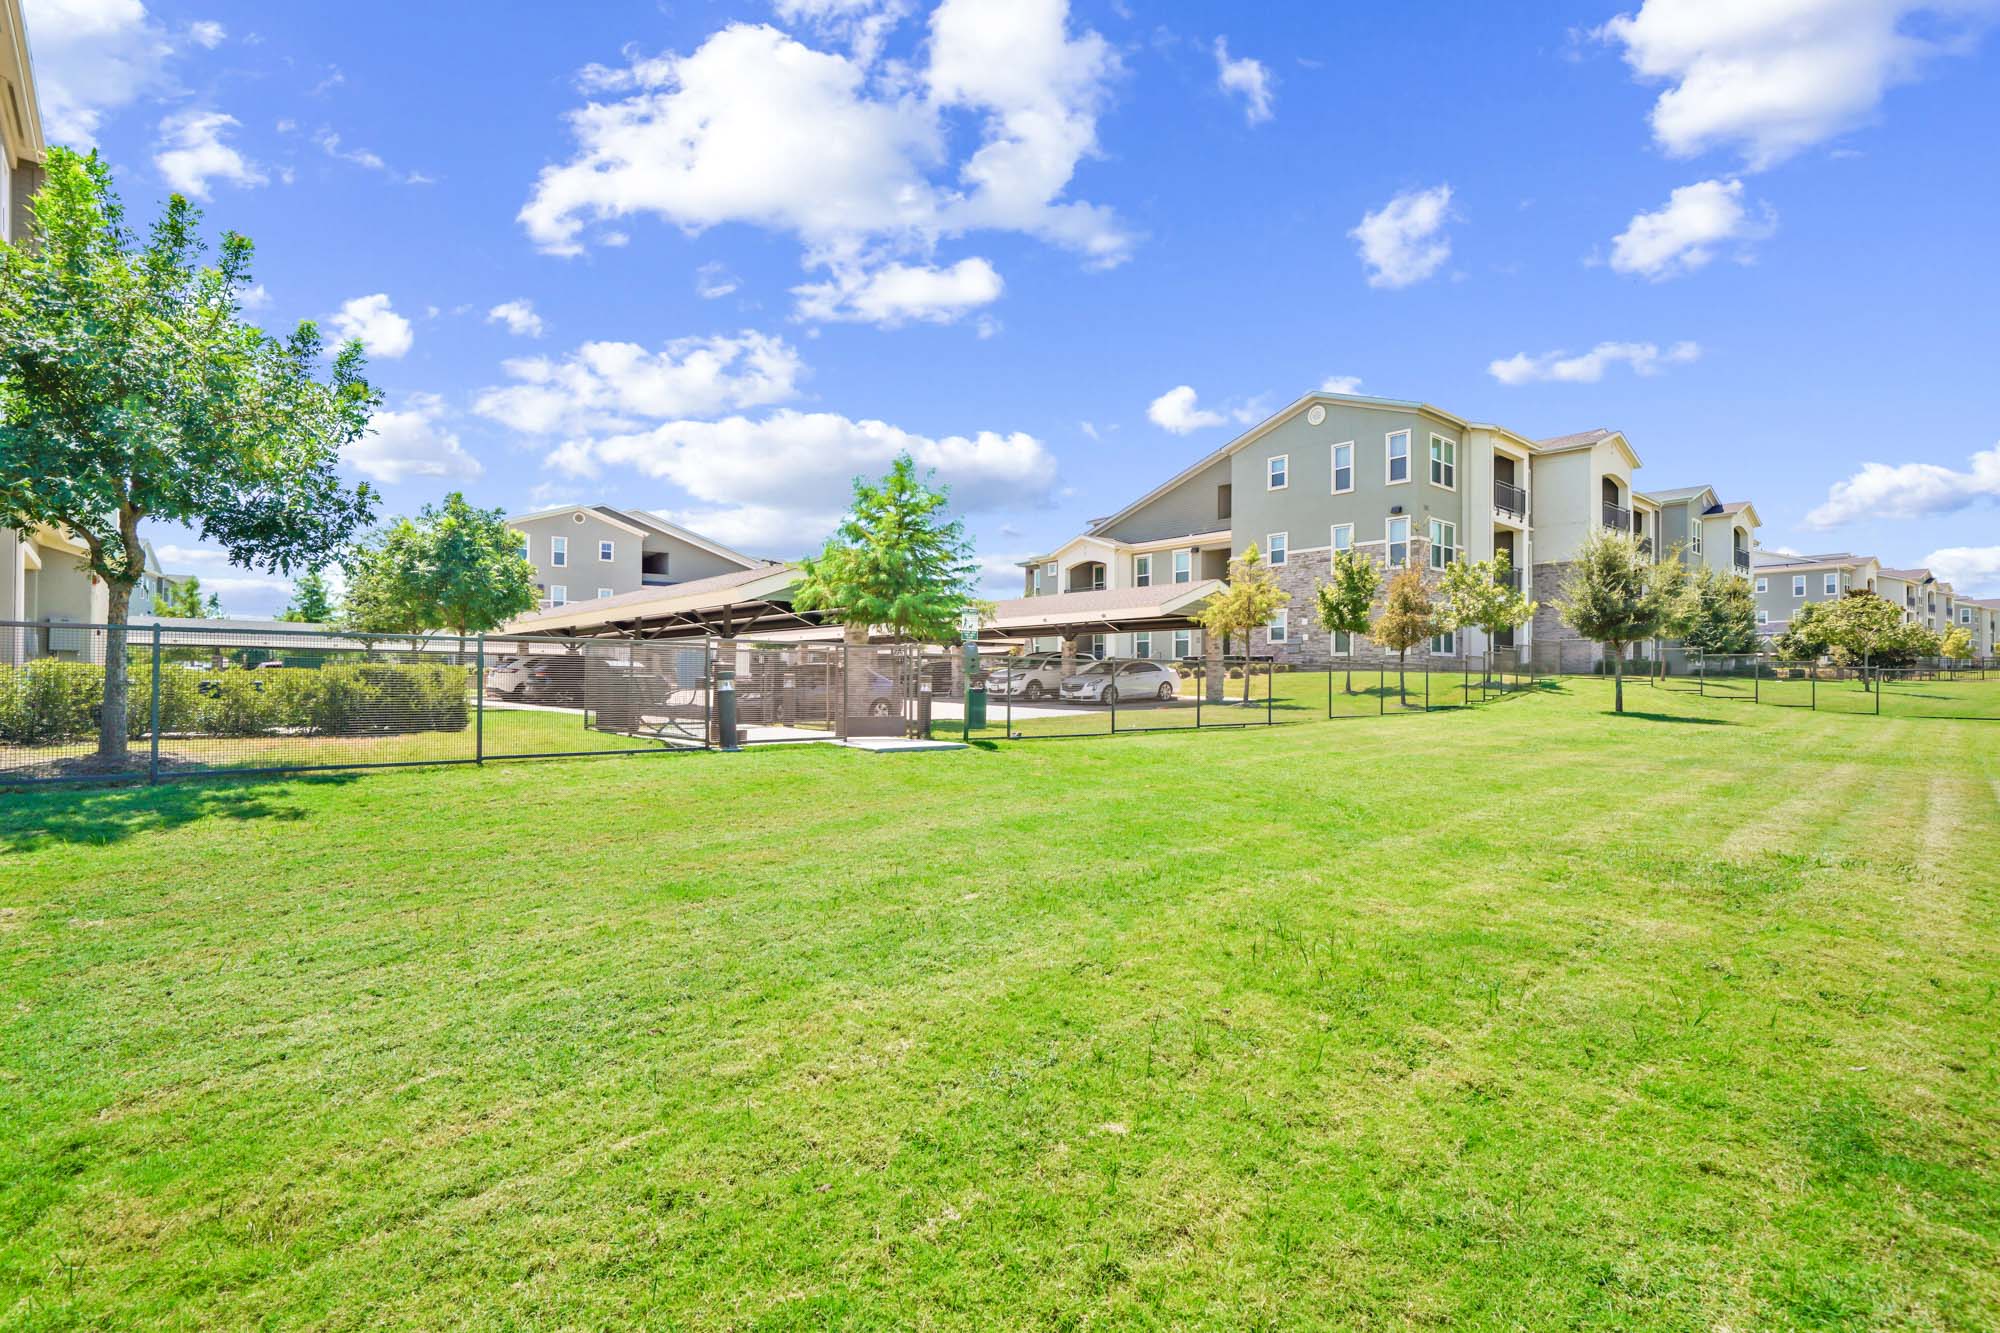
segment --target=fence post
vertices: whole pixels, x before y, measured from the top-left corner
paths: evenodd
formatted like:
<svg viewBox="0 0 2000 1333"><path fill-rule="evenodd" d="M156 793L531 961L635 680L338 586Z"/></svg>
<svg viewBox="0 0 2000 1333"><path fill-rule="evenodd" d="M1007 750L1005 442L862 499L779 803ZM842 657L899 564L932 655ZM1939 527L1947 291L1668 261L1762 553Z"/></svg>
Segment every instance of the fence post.
<svg viewBox="0 0 2000 1333"><path fill-rule="evenodd" d="M473 684L475 693L475 764L483 764L483 716L486 634L482 632L476 636L475 655L475 676Z"/></svg>
<svg viewBox="0 0 2000 1333"><path fill-rule="evenodd" d="M1267 675L1267 726L1274 724L1274 699L1275 669L1276 663L1274 659Z"/></svg>
<svg viewBox="0 0 2000 1333"><path fill-rule="evenodd" d="M1114 666L1110 681L1105 688L1105 693L1108 697L1110 718L1109 723L1109 733L1115 735L1117 730L1116 723L1118 696L1116 681L1116 670Z"/></svg>
<svg viewBox="0 0 2000 1333"><path fill-rule="evenodd" d="M157 784L159 777L160 731L161 651L161 625L156 617L152 627L151 692L149 716L150 748L148 775L148 784Z"/></svg>
<svg viewBox="0 0 2000 1333"><path fill-rule="evenodd" d="M1705 698L1705 653L1697 653L1698 675L1698 693Z"/></svg>
<svg viewBox="0 0 2000 1333"><path fill-rule="evenodd" d="M1881 712L1881 698L1885 680L1881 670L1877 669L1876 673L1874 709L1875 715L1879 716Z"/></svg>
<svg viewBox="0 0 2000 1333"><path fill-rule="evenodd" d="M1817 688L1818 662L1814 661L1809 668L1810 675L1809 679L1810 685L1809 698L1811 711L1817 711Z"/></svg>
<svg viewBox="0 0 2000 1333"><path fill-rule="evenodd" d="M1327 672L1327 716L1330 721L1334 717L1333 704L1333 680L1334 670L1330 656Z"/></svg>
<svg viewBox="0 0 2000 1333"><path fill-rule="evenodd" d="M1378 667L1378 688L1376 692L1378 699L1378 716L1386 716L1386 666Z"/></svg>

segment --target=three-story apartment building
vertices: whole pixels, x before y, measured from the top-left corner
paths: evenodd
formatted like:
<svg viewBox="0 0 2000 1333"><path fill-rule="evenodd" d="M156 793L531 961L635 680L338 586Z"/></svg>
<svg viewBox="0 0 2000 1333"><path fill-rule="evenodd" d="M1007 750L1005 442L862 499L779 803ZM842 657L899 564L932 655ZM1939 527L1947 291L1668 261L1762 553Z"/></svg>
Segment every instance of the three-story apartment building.
<svg viewBox="0 0 2000 1333"><path fill-rule="evenodd" d="M1753 561L1753 582L1760 632L1770 638L1783 633L1800 606L1810 602L1832 602L1852 591L1879 592L1881 568L1874 557L1839 552L1796 556L1755 553Z"/></svg>
<svg viewBox="0 0 2000 1333"><path fill-rule="evenodd" d="M522 536L523 554L535 568L537 586L544 609L576 601L613 596L746 570L772 563L734 550L646 512L603 505L571 505L511 517L507 523Z"/></svg>

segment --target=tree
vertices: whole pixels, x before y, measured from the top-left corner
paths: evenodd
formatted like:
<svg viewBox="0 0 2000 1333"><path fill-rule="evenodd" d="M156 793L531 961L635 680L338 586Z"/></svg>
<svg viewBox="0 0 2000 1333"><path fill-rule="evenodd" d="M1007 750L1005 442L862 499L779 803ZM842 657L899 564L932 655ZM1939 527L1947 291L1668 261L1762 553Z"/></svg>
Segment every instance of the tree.
<svg viewBox="0 0 2000 1333"><path fill-rule="evenodd" d="M1351 637L1368 634L1375 601L1382 584L1381 567L1370 557L1350 548L1334 553L1330 571L1332 580L1317 585L1315 591L1317 620L1330 635L1346 634ZM1344 691L1352 694L1352 672L1350 659Z"/></svg>
<svg viewBox="0 0 2000 1333"><path fill-rule="evenodd" d="M1370 628L1370 637L1397 653L1399 669L1399 697L1405 690L1405 667L1407 651L1441 632L1438 611L1432 596L1432 588L1420 570L1408 566L1392 577L1388 585L1383 611Z"/></svg>
<svg viewBox="0 0 2000 1333"><path fill-rule="evenodd" d="M441 506L424 505L417 519L399 518L347 557L346 623L361 633L408 634L448 631L462 636L491 630L537 606L533 566L522 556L520 537L507 526L503 509L483 510L469 504L461 492L451 492Z"/></svg>
<svg viewBox="0 0 2000 1333"><path fill-rule="evenodd" d="M1623 714L1623 655L1630 644L1656 637L1676 613L1678 605L1687 594L1688 579L1675 552L1658 564L1650 561L1634 537L1597 528L1587 538L1562 580L1562 619L1581 636L1604 646L1612 655L1614 678L1614 711Z"/></svg>
<svg viewBox="0 0 2000 1333"><path fill-rule="evenodd" d="M949 489L931 486L932 474L919 478L909 454L902 454L877 484L856 477L850 510L819 553L800 561L800 578L792 596L795 609L835 613L842 619L849 644L865 644L872 627L886 627L899 640L944 643L957 639L959 618L973 603L977 566L961 520L947 520Z"/></svg>
<svg viewBox="0 0 2000 1333"><path fill-rule="evenodd" d="M342 447L364 436L378 396L364 378L360 343L344 346L321 381L322 338L308 321L282 342L241 321L239 297L250 281L251 242L226 232L215 267L203 267L198 212L175 194L143 242L128 228L104 162L56 147L48 152L45 183L30 202L31 234L23 247L0 244L0 522L67 529L87 548L89 569L109 588L109 622L98 747L99 761L122 767L127 750L127 620L132 590L145 571L139 525L148 520L183 523L217 545L238 565L285 573L327 561L369 519L376 498L366 485L348 490L335 468Z"/></svg>
<svg viewBox="0 0 2000 1333"><path fill-rule="evenodd" d="M279 616L281 621L320 624L329 623L335 615L331 592L318 568L308 571L296 581L291 602Z"/></svg>
<svg viewBox="0 0 2000 1333"><path fill-rule="evenodd" d="M1250 636L1255 629L1270 625L1280 608L1290 602L1290 595L1277 585L1276 579L1253 543L1231 562L1229 579L1223 591L1210 599L1194 616L1206 634L1218 636L1226 643L1231 635L1242 634L1245 648L1243 699L1248 704L1251 684Z"/></svg>
<svg viewBox="0 0 2000 1333"><path fill-rule="evenodd" d="M1970 631L1962 626L1950 628L1942 637L1940 645L1940 655L1959 662L1973 657L1973 643Z"/></svg>
<svg viewBox="0 0 2000 1333"><path fill-rule="evenodd" d="M1440 584L1441 618L1454 628L1470 626L1480 628L1486 637L1489 665L1492 645L1499 634L1516 628L1533 618L1538 606L1511 585L1511 560L1505 551L1498 551L1492 561L1456 561L1445 567Z"/></svg>
<svg viewBox="0 0 2000 1333"><path fill-rule="evenodd" d="M1681 600L1666 630L1688 649L1708 654L1734 654L1755 652L1758 645L1755 597L1748 579L1705 566L1690 577L1687 596Z"/></svg>
<svg viewBox="0 0 2000 1333"><path fill-rule="evenodd" d="M1839 665L1860 669L1864 689L1872 688L1868 668L1910 666L1924 658L1939 655L1939 637L1921 625L1906 619L1902 610L1873 592L1854 588L1835 601L1802 605L1778 645L1788 657L1818 647L1810 656L1829 655Z"/></svg>
<svg viewBox="0 0 2000 1333"><path fill-rule="evenodd" d="M197 619L219 617L221 613L219 596L215 594L203 594L198 577L189 576L172 585L155 603L155 613L162 618Z"/></svg>
<svg viewBox="0 0 2000 1333"><path fill-rule="evenodd" d="M1807 602L1801 605L1793 615L1785 630L1773 639L1773 649L1780 658L1791 661L1815 661L1831 651L1823 607L1827 604Z"/></svg>

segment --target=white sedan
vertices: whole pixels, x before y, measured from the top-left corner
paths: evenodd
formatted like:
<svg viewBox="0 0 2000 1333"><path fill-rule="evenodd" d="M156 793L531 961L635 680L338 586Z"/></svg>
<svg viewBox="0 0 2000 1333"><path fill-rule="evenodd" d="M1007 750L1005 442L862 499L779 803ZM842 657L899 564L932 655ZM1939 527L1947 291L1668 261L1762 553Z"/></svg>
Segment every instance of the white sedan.
<svg viewBox="0 0 2000 1333"><path fill-rule="evenodd" d="M1062 682L1062 655L1058 653L1033 653L1009 659L986 677L989 695L996 698L1011 696L1030 702L1057 695Z"/></svg>
<svg viewBox="0 0 2000 1333"><path fill-rule="evenodd" d="M1106 704L1144 700L1170 701L1176 697L1178 686L1176 674L1167 666L1152 660L1113 660L1098 661L1064 680L1061 689L1061 698L1066 702L1090 702Z"/></svg>

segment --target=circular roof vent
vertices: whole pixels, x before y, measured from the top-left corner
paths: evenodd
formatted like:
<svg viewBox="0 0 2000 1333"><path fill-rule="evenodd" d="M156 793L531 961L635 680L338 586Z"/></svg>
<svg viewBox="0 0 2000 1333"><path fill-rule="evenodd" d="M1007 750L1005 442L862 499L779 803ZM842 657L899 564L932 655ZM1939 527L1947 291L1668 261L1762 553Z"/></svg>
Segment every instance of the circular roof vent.
<svg viewBox="0 0 2000 1333"><path fill-rule="evenodd" d="M586 517L585 513L581 511L577 511L573 516L573 522L580 524L586 522Z"/></svg>
<svg viewBox="0 0 2000 1333"><path fill-rule="evenodd" d="M1315 427L1322 424L1326 415L1326 410L1323 405L1315 404L1308 410L1307 418L1308 424Z"/></svg>

